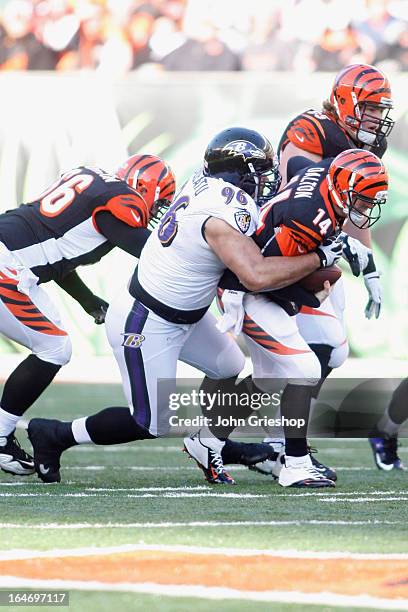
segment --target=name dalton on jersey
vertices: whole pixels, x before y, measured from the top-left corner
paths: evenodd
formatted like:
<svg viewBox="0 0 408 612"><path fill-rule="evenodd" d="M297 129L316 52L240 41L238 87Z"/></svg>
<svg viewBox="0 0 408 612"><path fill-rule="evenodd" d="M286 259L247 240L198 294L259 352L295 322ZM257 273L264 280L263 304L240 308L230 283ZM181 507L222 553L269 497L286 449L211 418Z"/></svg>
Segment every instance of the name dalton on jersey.
<svg viewBox="0 0 408 612"><path fill-rule="evenodd" d="M307 198L312 199L315 188L320 184L321 180L321 175L325 170L325 168L319 167L313 167L307 169L303 177L300 179L295 191L294 198Z"/></svg>

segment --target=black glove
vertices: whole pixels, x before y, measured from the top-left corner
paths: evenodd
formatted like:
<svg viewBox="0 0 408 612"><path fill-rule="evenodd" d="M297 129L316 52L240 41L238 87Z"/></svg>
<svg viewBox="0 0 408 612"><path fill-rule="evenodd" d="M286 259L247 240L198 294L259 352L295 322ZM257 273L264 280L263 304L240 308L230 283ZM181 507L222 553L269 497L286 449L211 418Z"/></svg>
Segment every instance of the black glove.
<svg viewBox="0 0 408 612"><path fill-rule="evenodd" d="M94 318L95 324L99 325L104 323L106 314L109 304L105 301L97 296L93 296L92 304L87 305L85 309L88 314Z"/></svg>
<svg viewBox="0 0 408 612"><path fill-rule="evenodd" d="M332 236L325 240L315 251L320 259L320 268L325 268L329 267L333 265L339 260L342 255L343 243L340 236Z"/></svg>

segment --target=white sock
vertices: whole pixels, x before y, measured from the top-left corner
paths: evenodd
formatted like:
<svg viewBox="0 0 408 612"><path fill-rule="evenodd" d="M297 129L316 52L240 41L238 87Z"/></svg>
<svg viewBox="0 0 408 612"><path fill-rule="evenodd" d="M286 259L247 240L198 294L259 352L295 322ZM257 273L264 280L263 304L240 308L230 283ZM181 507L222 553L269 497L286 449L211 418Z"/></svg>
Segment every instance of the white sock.
<svg viewBox="0 0 408 612"><path fill-rule="evenodd" d="M287 468L296 468L311 467L312 465L311 458L310 460L310 455L300 456L293 456L285 455L285 464Z"/></svg>
<svg viewBox="0 0 408 612"><path fill-rule="evenodd" d="M93 443L86 428L86 423L87 417L80 417L82 418L75 419L72 423L72 433L75 440L78 444Z"/></svg>
<svg viewBox="0 0 408 612"><path fill-rule="evenodd" d="M0 407L0 437L7 436L15 430L18 421L20 420L21 416L15 415L7 412Z"/></svg>
<svg viewBox="0 0 408 612"><path fill-rule="evenodd" d="M286 451L285 450L285 439L283 438L264 438L262 442L267 443L273 448L274 451L278 453Z"/></svg>
<svg viewBox="0 0 408 612"><path fill-rule="evenodd" d="M200 441L206 446L212 449L220 455L225 443L225 442L215 437L213 433L206 427L200 428L199 437Z"/></svg>
<svg viewBox="0 0 408 612"><path fill-rule="evenodd" d="M385 432L389 437L394 437L398 434L401 424L397 424L393 422L390 418L388 414L388 409L377 423L377 427L380 432Z"/></svg>

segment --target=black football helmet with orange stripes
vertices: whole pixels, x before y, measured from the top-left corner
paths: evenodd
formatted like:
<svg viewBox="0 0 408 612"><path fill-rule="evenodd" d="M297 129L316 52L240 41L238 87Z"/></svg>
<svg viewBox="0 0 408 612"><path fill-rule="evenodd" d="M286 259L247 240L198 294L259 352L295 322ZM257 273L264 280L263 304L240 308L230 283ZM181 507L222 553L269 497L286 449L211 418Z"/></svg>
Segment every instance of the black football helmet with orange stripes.
<svg viewBox="0 0 408 612"><path fill-rule="evenodd" d="M387 202L388 184L388 173L383 163L374 153L358 149L350 149L341 153L333 159L326 178L329 189L329 196L334 204L345 216L347 215L353 224L362 229L370 227L381 217L381 207Z"/></svg>
<svg viewBox="0 0 408 612"><path fill-rule="evenodd" d="M336 109L339 123L351 136L356 142L373 146L380 146L384 138L389 135L394 125L394 121L388 116L393 107L390 84L387 77L379 70L372 66L364 64L354 64L346 67L337 74L330 97L330 102Z"/></svg>
<svg viewBox="0 0 408 612"><path fill-rule="evenodd" d="M154 155L143 155L135 154L127 159L116 171L116 176L125 182L142 196L146 203L150 214L150 225L155 225L172 202L175 191L175 177L173 172L167 163L160 158Z"/></svg>
<svg viewBox="0 0 408 612"><path fill-rule="evenodd" d="M223 130L213 137L207 147L204 157L204 174L211 177L220 178L240 188L250 195L259 206L272 198L276 193L279 187L281 178L278 169L278 163L271 144L268 139L258 132L250 129L239 127L232 127Z"/></svg>

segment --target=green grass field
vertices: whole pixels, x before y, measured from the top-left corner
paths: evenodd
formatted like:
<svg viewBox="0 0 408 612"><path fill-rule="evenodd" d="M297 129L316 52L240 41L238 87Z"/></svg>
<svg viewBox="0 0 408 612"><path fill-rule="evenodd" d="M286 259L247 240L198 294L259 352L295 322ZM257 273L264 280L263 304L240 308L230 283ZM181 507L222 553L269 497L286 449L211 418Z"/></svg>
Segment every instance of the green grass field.
<svg viewBox="0 0 408 612"><path fill-rule="evenodd" d="M134 544L202 546L206 547L306 551L339 551L359 553L408 553L407 472L385 474L375 468L366 440L318 440L319 459L337 468L339 480L335 491L309 491L283 489L271 479L242 468L229 470L238 482L235 487L213 488L203 480L202 474L181 450L182 440L173 439L149 441L116 447L96 447L84 446L70 450L63 456L62 473L63 482L59 485L43 485L36 477L20 478L0 474L1 528L0 553L16 549L46 550L117 546ZM93 412L106 406L123 404L121 388L111 385L79 386L55 384L31 411L30 416L51 416L66 419ZM156 610L161 612L208 609L209 600L117 592L72 591L70 610L109 610L116 606L122 610ZM219 610L243 611L254 607L258 610L300 610L306 606L231 600L213 602ZM31 448L21 429L18 436L24 448ZM307 610L336 609L331 607L310 605ZM401 457L408 459L405 448L401 448Z"/></svg>

